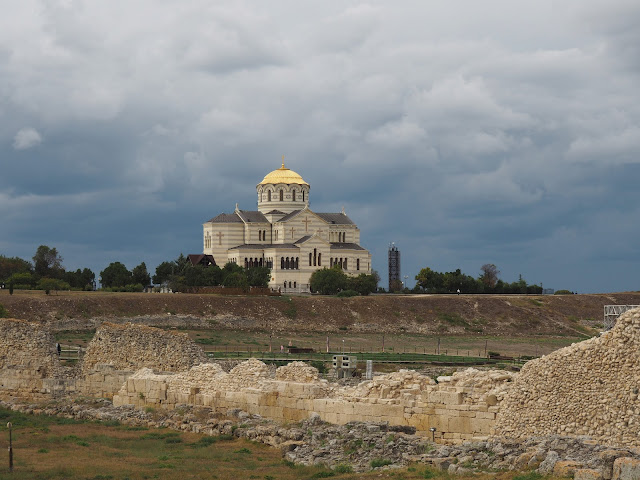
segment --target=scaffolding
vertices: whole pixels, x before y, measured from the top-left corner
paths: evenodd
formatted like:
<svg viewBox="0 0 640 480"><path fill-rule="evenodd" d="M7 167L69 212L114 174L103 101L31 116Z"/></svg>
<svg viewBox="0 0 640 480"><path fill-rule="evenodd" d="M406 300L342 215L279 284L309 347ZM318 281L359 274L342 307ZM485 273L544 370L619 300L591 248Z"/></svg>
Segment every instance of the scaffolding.
<svg viewBox="0 0 640 480"><path fill-rule="evenodd" d="M394 288L400 280L401 271L400 268L400 252L393 242L389 245L388 260L388 268L389 288L389 292L393 291Z"/></svg>
<svg viewBox="0 0 640 480"><path fill-rule="evenodd" d="M629 310L636 308L640 308L640 305L604 305L604 315L603 330L607 331L613 328L619 316Z"/></svg>

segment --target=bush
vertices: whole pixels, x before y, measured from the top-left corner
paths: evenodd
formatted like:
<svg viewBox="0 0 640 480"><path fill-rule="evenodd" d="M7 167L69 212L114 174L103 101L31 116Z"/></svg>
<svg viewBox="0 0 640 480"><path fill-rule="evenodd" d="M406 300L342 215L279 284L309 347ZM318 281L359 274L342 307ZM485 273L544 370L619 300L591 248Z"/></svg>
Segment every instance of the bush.
<svg viewBox="0 0 640 480"><path fill-rule="evenodd" d="M356 291L354 290L344 290L335 295L338 297L352 297L361 295Z"/></svg>
<svg viewBox="0 0 640 480"><path fill-rule="evenodd" d="M346 473L352 473L353 469L350 465L346 464L339 464L334 468L334 472L341 474Z"/></svg>
<svg viewBox="0 0 640 480"><path fill-rule="evenodd" d="M568 295L572 294L572 292L568 290L564 289L559 290L555 291L554 295Z"/></svg>
<svg viewBox="0 0 640 480"><path fill-rule="evenodd" d="M0 318L8 318L9 314L5 307L1 304L0 305Z"/></svg>
<svg viewBox="0 0 640 480"><path fill-rule="evenodd" d="M392 464L393 463L390 459L384 458L375 458L377 459L373 459L370 463L372 469Z"/></svg>
<svg viewBox="0 0 640 480"><path fill-rule="evenodd" d="M311 366L316 368L320 374L324 374L328 371L324 362L317 360L315 360L310 362Z"/></svg>

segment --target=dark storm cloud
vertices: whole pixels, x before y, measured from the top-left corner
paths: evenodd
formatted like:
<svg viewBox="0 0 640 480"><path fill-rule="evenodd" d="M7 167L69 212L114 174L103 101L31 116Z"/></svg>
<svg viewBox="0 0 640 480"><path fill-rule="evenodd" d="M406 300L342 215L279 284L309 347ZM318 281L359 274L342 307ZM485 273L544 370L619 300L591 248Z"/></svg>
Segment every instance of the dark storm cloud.
<svg viewBox="0 0 640 480"><path fill-rule="evenodd" d="M497 263L507 282L522 274L531 282L582 291L638 289L632 273L639 265L637 212L640 147L640 109L637 92L639 7L632 0L517 3L460 1L447 4L366 2L269 2L127 2L29 1L11 5L11 15L0 18L0 200L2 204L0 253L30 258L40 243L58 247L68 268L88 266L98 271L117 259L132 267L144 260L151 267L164 260L201 250L201 224L219 212L255 208L255 185L280 163L281 156L311 184L312 209L338 212L343 206L362 229L362 243L373 252L375 268L386 276L386 248L394 240L403 251L403 273L412 278L422 266L477 274L482 263Z"/></svg>

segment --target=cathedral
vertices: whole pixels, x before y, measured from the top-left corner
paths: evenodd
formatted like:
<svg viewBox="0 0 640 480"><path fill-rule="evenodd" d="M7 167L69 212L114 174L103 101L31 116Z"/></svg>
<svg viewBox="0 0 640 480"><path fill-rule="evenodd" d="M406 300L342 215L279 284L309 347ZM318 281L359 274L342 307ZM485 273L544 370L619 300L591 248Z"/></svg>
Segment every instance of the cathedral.
<svg viewBox="0 0 640 480"><path fill-rule="evenodd" d="M230 214L222 213L203 224L203 258L212 258L219 267L230 261L247 268L254 266L265 266L271 269L269 287L285 292L309 292L309 280L312 273L318 269L339 265L347 275L371 274L371 254L360 245L360 232L357 226L346 214L344 209L338 213L316 213L309 208L310 196L310 185L297 173L285 167L283 160L282 166L266 175L257 186L257 211L240 210L237 204L234 212Z"/></svg>

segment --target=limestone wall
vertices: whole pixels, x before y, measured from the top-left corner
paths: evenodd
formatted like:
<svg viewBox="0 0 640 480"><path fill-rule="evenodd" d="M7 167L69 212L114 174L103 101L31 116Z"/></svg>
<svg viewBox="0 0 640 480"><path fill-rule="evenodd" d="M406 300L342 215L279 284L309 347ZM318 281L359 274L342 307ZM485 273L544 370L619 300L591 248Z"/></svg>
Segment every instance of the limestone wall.
<svg viewBox="0 0 640 480"><path fill-rule="evenodd" d="M640 389L640 308L621 315L613 329L603 335L559 350L541 358L527 363L515 379L510 393L505 398L497 420L496 433L514 437L551 434L578 435L587 435L599 441L640 447L640 402L638 397Z"/></svg>
<svg viewBox="0 0 640 480"><path fill-rule="evenodd" d="M223 413L230 409L239 409L279 421L297 421L305 419L315 412L324 420L332 423L343 424L353 421L386 421L393 425L409 425L423 431L435 426L438 438L453 442L488 435L493 426L506 383L511 382L512 374L500 371L482 372L472 369L446 377L441 377L439 385L428 377L406 370L378 377L354 387L336 387L323 380L318 380L317 370L298 362L279 368L274 379L270 377L266 365L253 359L239 365L226 374L218 365L206 364L195 366L188 371L176 374L157 374L149 369L141 369L129 378L113 400L115 405L131 404L139 407L174 408L179 404L206 406Z"/></svg>
<svg viewBox="0 0 640 480"><path fill-rule="evenodd" d="M43 394L43 378L59 376L61 370L57 354L55 339L48 331L37 324L15 319L0 319L0 397L37 398Z"/></svg>
<svg viewBox="0 0 640 480"><path fill-rule="evenodd" d="M123 325L105 322L97 331L87 348L82 364L82 373L87 375L94 370L98 364L108 364L117 370L129 370L134 371L140 368L146 367L169 372L184 371L195 365L207 361L207 357L199 346L192 342L186 334L128 323Z"/></svg>

